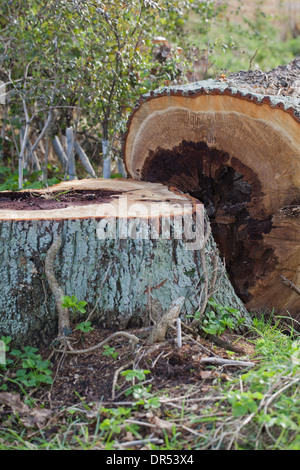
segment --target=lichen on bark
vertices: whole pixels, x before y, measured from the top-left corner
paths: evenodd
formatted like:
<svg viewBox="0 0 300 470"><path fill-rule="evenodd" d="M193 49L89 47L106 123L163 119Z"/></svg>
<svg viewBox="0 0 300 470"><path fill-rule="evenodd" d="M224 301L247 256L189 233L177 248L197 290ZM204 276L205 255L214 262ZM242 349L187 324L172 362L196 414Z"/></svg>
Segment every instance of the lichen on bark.
<svg viewBox="0 0 300 470"><path fill-rule="evenodd" d="M58 321L56 302L45 275L45 258L55 236L59 234L61 238L61 247L53 264L56 279L65 295L76 295L78 299L87 301L87 313L97 304L92 320L108 328L122 329L128 326L150 324L149 304L153 310L153 315L161 315L168 310L172 302L180 296L187 297L181 315L193 314L198 307L199 297L204 282L199 250L187 250L184 241L179 239L100 239L97 235L97 225L99 221L94 218L74 220L59 220L1 221L0 226L0 335L11 335L17 343L48 344L57 335ZM217 280L218 288L215 294L216 299L245 312L242 302L237 297L224 271L221 269ZM218 255L214 241L211 237L205 248L208 268L208 277L212 277L212 258ZM102 283L110 262L111 266L106 281Z"/></svg>

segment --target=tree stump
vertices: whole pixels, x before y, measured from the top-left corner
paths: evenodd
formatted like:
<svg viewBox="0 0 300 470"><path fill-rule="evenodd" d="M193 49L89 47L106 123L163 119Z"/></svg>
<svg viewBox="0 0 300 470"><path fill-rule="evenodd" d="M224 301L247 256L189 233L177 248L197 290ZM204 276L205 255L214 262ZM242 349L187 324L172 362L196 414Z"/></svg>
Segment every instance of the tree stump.
<svg viewBox="0 0 300 470"><path fill-rule="evenodd" d="M181 315L192 314L201 307L212 291L216 300L238 309L244 317L248 313L231 286L213 240L209 235L209 223L205 220L203 206L198 200L158 183L139 182L127 179L89 179L63 183L44 190L29 190L18 192L1 192L0 200L0 335L11 335L17 343L47 344L57 335L58 323L58 305L61 295L76 296L78 300L87 302L87 314L94 310L92 319L109 328L120 329L135 325L143 326L159 320L169 308L172 302L181 296L186 297ZM59 237L59 243L53 252L53 247Z"/></svg>
<svg viewBox="0 0 300 470"><path fill-rule="evenodd" d="M300 85L299 77L300 63L300 58L284 67L279 67L266 74L259 71L245 72L214 80L208 80L183 86L163 88L142 97L132 113L124 139L123 151L125 167L130 178L173 186L203 202L210 220L213 234L222 255L225 259L229 275L236 292L249 310L275 309L278 313L289 313L296 318L300 311L300 299L298 294L281 280L283 275L296 285L300 285Z"/></svg>

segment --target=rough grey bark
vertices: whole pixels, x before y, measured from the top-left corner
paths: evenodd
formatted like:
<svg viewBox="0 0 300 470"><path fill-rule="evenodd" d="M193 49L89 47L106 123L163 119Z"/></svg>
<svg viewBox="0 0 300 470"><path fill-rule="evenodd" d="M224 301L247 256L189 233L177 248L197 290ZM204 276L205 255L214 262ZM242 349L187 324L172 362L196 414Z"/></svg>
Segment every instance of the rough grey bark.
<svg viewBox="0 0 300 470"><path fill-rule="evenodd" d="M4 220L0 222L0 335L10 335L19 343L27 344L48 343L57 335L57 311L54 297L51 291L45 275L45 258L55 236L60 233L62 245L54 263L54 269L57 280L65 295L76 295L78 299L87 301L87 313L98 303L92 318L106 327L123 328L129 325L144 325L150 323L150 318L157 318L170 307L171 302L182 295L187 297L181 314L192 314L197 310L204 279L199 250L187 250L182 240L168 240L98 239L97 234L97 220L92 218L75 220L42 220L14 221ZM218 273L214 298L223 304L240 309L242 314L246 314L243 305L236 296L223 268ZM213 268L212 259L217 253L213 239L211 237L206 246L205 253L209 278L213 276ZM101 285L110 262L110 271L106 281ZM219 269L222 262L219 258Z"/></svg>

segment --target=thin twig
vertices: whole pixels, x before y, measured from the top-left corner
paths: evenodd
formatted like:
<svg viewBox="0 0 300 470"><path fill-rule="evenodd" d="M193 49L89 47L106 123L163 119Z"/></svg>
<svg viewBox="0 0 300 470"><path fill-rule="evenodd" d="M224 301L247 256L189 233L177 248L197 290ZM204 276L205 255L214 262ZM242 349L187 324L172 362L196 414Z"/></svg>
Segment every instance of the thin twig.
<svg viewBox="0 0 300 470"><path fill-rule="evenodd" d="M211 283L208 294L208 298L212 297L212 296L214 293L218 275L218 257L216 254L213 258L213 266Z"/></svg>
<svg viewBox="0 0 300 470"><path fill-rule="evenodd" d="M45 122L44 126L37 139L31 148L28 158L29 159L31 155L34 151L44 136L51 123L52 119L52 110L51 106L53 103L55 95L56 89L56 83L54 83L53 89L51 94L49 110L48 116Z"/></svg>
<svg viewBox="0 0 300 470"><path fill-rule="evenodd" d="M187 337L193 342L199 346L204 352L210 355L212 355L216 357L218 357L218 355L216 354L211 350L207 348L198 341L197 341L189 335L183 332L182 333L183 335ZM188 330L195 334L195 330L189 327L189 326L182 322L182 326L183 326Z"/></svg>
<svg viewBox="0 0 300 470"><path fill-rule="evenodd" d="M152 363L152 365L151 366L153 370L156 364L160 358L165 352L163 349L160 353ZM168 355L171 353L166 354ZM165 355L164 357L166 357Z"/></svg>
<svg viewBox="0 0 300 470"><path fill-rule="evenodd" d="M120 447L131 447L139 445L150 444L148 443L157 444L162 444L165 442L161 439L157 438L148 438L150 439L146 439L131 441L125 442L123 443L115 444L114 448L115 447L119 446Z"/></svg>
<svg viewBox="0 0 300 470"><path fill-rule="evenodd" d="M273 400L279 395L283 393L286 389L292 386L298 382L298 383L300 382L300 378L298 377L295 379L290 381L281 388L275 393L268 398L265 404L264 409L265 414L267 414L267 411L268 407Z"/></svg>
<svg viewBox="0 0 300 470"><path fill-rule="evenodd" d="M256 50L252 57L250 58L248 71L250 71L252 66L252 63L257 54L257 53L259 49L256 49Z"/></svg>
<svg viewBox="0 0 300 470"><path fill-rule="evenodd" d="M123 331L119 331L112 334L108 337L99 343L89 348L81 350L70 350L64 351L66 355L67 354L82 354L91 352L101 347L116 336L123 336L131 341L136 344L139 342L139 338L138 338L134 335ZM63 352L59 350L58 350L54 348L55 352Z"/></svg>
<svg viewBox="0 0 300 470"><path fill-rule="evenodd" d="M132 419L126 419L125 421L126 423L135 424L142 426L154 428L156 428L156 426L157 425L146 422L141 421Z"/></svg>
<svg viewBox="0 0 300 470"><path fill-rule="evenodd" d="M206 261L205 251L206 249L206 244L211 234L211 228L209 224L208 224L206 232L204 239L204 243L202 248L200 250L200 256L202 269L204 277L204 286L200 296L198 308L199 312L199 318L201 318L206 309L209 296L209 292L214 291L214 286L212 285L209 290L209 279ZM196 324L198 325L200 321L199 319L195 319L192 324L194 325ZM214 282L217 277L216 274L213 274L213 278ZM204 298L202 302L201 297L204 292Z"/></svg>
<svg viewBox="0 0 300 470"><path fill-rule="evenodd" d="M288 286L292 289L299 295L300 295L300 288L297 286L291 281L285 277L281 275L281 279L283 280L284 284Z"/></svg>
<svg viewBox="0 0 300 470"><path fill-rule="evenodd" d="M208 357L210 358L204 358L200 359L200 363L207 364L223 366L230 366L249 367L254 367L256 363L245 361L231 360L220 358L212 357Z"/></svg>
<svg viewBox="0 0 300 470"><path fill-rule="evenodd" d="M207 354L214 354L214 353L197 341L193 339L190 335L187 334L182 331L182 335L186 337L191 341L199 346L202 350L204 352ZM177 328L173 325L171 325L170 328L176 331L177 331Z"/></svg>
<svg viewBox="0 0 300 470"><path fill-rule="evenodd" d="M116 399L115 398L115 390L118 378L120 372L126 368L131 364L133 363L133 361L129 361L129 362L125 364L116 370L114 374L112 388L112 400Z"/></svg>

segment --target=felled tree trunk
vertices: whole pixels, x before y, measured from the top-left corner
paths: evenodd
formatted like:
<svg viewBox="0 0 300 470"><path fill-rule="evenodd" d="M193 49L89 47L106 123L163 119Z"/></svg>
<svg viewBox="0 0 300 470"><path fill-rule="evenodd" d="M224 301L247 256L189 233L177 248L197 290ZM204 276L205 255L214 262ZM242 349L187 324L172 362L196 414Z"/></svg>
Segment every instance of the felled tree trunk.
<svg viewBox="0 0 300 470"><path fill-rule="evenodd" d="M300 296L281 281L283 275L296 285L300 285L300 86L299 78L300 64L299 59L284 67L280 67L266 74L259 72L244 72L217 80L209 80L182 86L161 89L142 97L130 117L124 140L124 162L129 177L150 182L159 182L172 186L202 201L210 218L213 235L225 259L229 275L237 293L249 309L270 309L297 317L300 311Z"/></svg>
<svg viewBox="0 0 300 470"><path fill-rule="evenodd" d="M10 335L19 343L48 343L57 335L58 321L57 293L75 297L79 300L87 302L87 315L94 309L92 320L97 320L104 326L119 329L134 325L148 325L157 320L169 309L172 302L182 296L186 297L181 315L192 314L203 305L212 290L216 299L240 310L243 316L247 316L246 310L230 284L214 243L209 234L209 224L205 222L203 206L199 201L160 184L120 179L105 180L90 179L62 183L46 190L34 190L18 192L2 192L0 199L0 335ZM54 242L60 237L59 251L53 251ZM77 320L87 319L84 315Z"/></svg>

